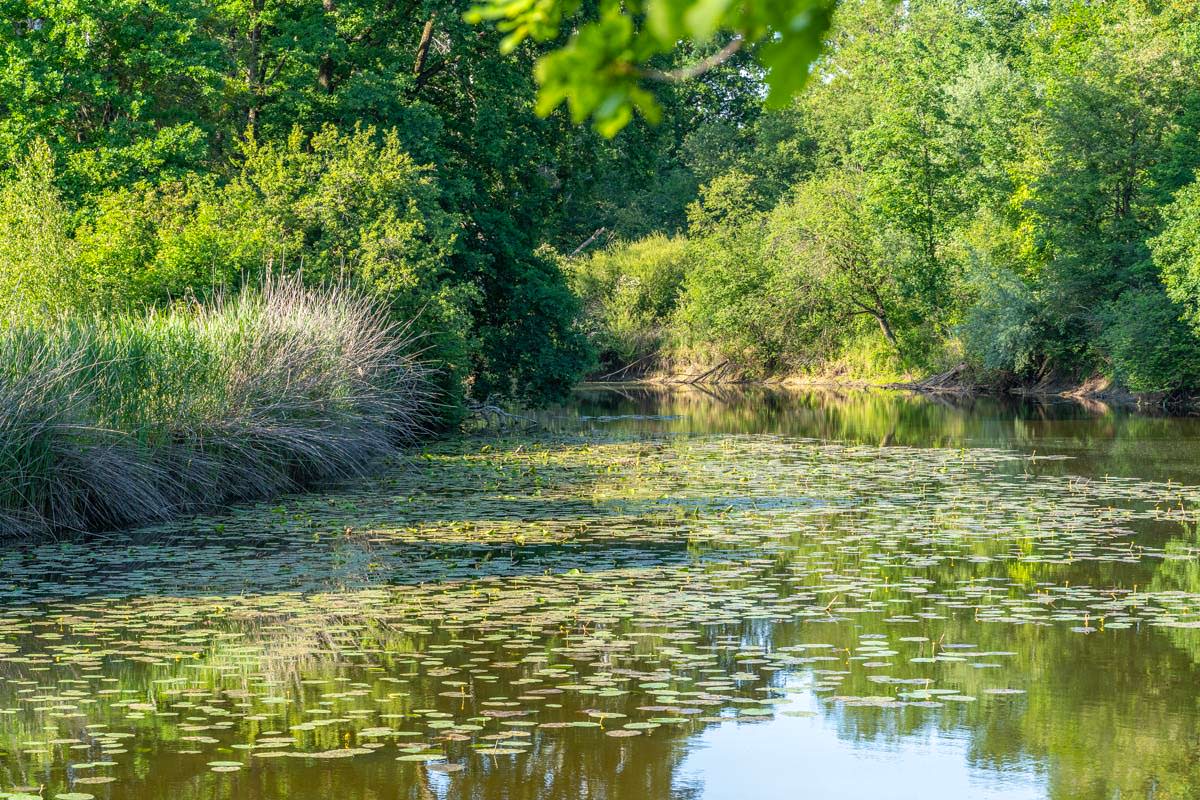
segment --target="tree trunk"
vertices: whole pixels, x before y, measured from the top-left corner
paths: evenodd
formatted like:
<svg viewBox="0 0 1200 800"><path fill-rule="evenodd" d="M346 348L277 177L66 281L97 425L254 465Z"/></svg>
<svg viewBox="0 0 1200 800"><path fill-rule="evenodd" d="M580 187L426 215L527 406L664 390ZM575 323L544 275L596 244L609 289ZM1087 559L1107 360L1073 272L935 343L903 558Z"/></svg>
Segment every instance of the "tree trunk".
<svg viewBox="0 0 1200 800"><path fill-rule="evenodd" d="M873 313L879 324L882 333L890 344L898 349L898 343L893 331L887 319L886 315L881 312Z"/></svg>
<svg viewBox="0 0 1200 800"><path fill-rule="evenodd" d="M333 88L333 77L334 63L331 53L327 50L322 56L319 64L317 80L319 88L327 94L331 93ZM322 0L323 9L328 18L336 10L336 0ZM329 19L330 27L330 39L337 34L333 29L333 21Z"/></svg>
<svg viewBox="0 0 1200 800"><path fill-rule="evenodd" d="M420 76L424 69L429 49L431 42L436 14L431 14L430 18L425 23L419 43L412 73L416 76Z"/></svg>
<svg viewBox="0 0 1200 800"><path fill-rule="evenodd" d="M247 110L247 134L251 134L254 130L258 120L261 89L261 42L263 30L259 17L263 7L263 0L253 0L250 6L249 26L247 31L248 51L246 69L246 80L249 97L249 104Z"/></svg>

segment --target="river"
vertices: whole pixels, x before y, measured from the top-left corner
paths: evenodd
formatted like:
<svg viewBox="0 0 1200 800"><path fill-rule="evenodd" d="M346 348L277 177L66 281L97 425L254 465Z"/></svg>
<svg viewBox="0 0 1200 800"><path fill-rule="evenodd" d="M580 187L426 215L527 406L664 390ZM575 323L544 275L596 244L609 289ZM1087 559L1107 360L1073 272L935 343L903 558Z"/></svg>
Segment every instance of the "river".
<svg viewBox="0 0 1200 800"><path fill-rule="evenodd" d="M925 398L895 393L587 387L568 404L539 414L539 428L447 440L351 485L141 530L79 540L8 545L0 554L0 799L380 799L713 800L821 798L1075 798L1164 800L1200 796L1200 420L1076 405Z"/></svg>

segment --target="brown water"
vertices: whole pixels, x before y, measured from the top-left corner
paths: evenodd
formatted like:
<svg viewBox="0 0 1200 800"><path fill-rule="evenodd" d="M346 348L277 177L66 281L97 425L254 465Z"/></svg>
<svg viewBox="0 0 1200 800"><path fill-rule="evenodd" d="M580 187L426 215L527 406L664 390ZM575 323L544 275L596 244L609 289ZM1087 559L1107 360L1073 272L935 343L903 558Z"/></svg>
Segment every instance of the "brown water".
<svg viewBox="0 0 1200 800"><path fill-rule="evenodd" d="M1195 509L1200 503L1200 420L1131 415L1096 407L953 403L882 393L822 394L584 389L570 405L544 413L540 431L448 442L355 486L101 540L9 546L0 556L0 798L672 798L1183 798L1200 796L1200 568Z"/></svg>

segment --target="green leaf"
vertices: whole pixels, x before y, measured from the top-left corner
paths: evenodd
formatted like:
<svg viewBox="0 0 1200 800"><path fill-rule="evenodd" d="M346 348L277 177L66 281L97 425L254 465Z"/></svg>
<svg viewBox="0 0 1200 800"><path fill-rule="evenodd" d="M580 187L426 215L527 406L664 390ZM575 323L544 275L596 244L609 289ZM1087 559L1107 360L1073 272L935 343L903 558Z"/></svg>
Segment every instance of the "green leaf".
<svg viewBox="0 0 1200 800"><path fill-rule="evenodd" d="M833 3L825 2L795 16L786 30L780 31L775 39L761 48L759 59L769 71L767 77L768 86L767 105L777 108L785 106L792 96L803 88L810 76L812 66L820 54L823 43L832 21Z"/></svg>
<svg viewBox="0 0 1200 800"><path fill-rule="evenodd" d="M707 41L721 27L732 0L700 0L684 13L683 17L687 30L693 38L700 42Z"/></svg>

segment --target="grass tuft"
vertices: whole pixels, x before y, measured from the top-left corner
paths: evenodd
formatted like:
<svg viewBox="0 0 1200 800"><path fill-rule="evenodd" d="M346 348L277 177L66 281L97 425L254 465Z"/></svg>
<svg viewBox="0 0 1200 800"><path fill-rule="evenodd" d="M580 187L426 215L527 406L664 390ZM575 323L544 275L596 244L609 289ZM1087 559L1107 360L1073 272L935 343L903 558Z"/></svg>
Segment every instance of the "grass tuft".
<svg viewBox="0 0 1200 800"><path fill-rule="evenodd" d="M379 304L343 288L309 289L289 279L211 305L108 318L66 318L45 324L14 323L0 331L0 537L119 528L158 521L226 503L269 496L363 473L373 462L424 434L434 419L435 394L408 329L393 323Z"/></svg>

